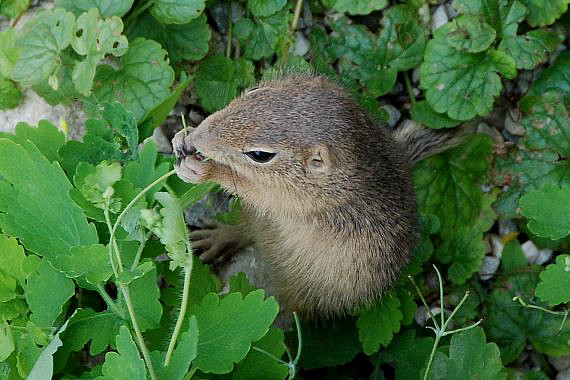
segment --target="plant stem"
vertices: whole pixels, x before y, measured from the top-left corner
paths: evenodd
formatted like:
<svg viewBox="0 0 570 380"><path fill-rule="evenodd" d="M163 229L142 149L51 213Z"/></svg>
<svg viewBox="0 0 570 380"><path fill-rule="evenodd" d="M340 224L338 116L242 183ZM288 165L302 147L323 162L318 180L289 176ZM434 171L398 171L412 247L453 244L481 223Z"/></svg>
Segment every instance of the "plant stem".
<svg viewBox="0 0 570 380"><path fill-rule="evenodd" d="M136 255L131 267L131 271L134 271L138 265L141 256L147 241L152 233L153 232L149 232L143 236L143 239L138 247ZM141 229L141 231L141 236L143 233Z"/></svg>
<svg viewBox="0 0 570 380"><path fill-rule="evenodd" d="M229 1L227 5L227 22L228 32L227 37L226 54L226 58L230 58L231 53L232 39L232 30L233 26L232 17L232 1Z"/></svg>
<svg viewBox="0 0 570 380"><path fill-rule="evenodd" d="M101 284L97 284L97 290L98 292L104 300L109 308L113 310L113 312L123 319L125 318L123 312L119 310L119 309L114 301L113 301L104 288Z"/></svg>
<svg viewBox="0 0 570 380"><path fill-rule="evenodd" d="M298 22L300 15L303 3L303 0L297 0L296 3L293 19L290 26L290 33L294 36L295 33L297 28Z"/></svg>
<svg viewBox="0 0 570 380"><path fill-rule="evenodd" d="M426 370L424 374L423 380L427 380L428 378L429 372L431 368L435 354L436 351L440 341L441 337L439 334L436 334L435 340L430 355L426 368Z"/></svg>
<svg viewBox="0 0 570 380"><path fill-rule="evenodd" d="M135 333L138 343L139 348L143 356L152 380L156 380L157 376L155 371L150 357L150 353L144 341L141 330L140 330L136 316L130 295L128 286L124 285L120 285L120 288L123 294Z"/></svg>
<svg viewBox="0 0 570 380"><path fill-rule="evenodd" d="M409 96L412 107L413 107L416 105L416 101L411 82L407 72L403 72L404 79L408 95Z"/></svg>
<svg viewBox="0 0 570 380"><path fill-rule="evenodd" d="M129 209L141 198L151 189L162 181L166 179L172 175L175 174L175 170L172 170L160 177L149 185L133 198L127 205L118 217L112 229L111 234L110 240L114 239L115 234L118 227L124 216Z"/></svg>
<svg viewBox="0 0 570 380"><path fill-rule="evenodd" d="M176 342L182 326L184 319L188 303L190 282L191 278L192 266L192 257L190 257L189 264L184 269L184 282L183 287L182 300L178 317L172 336L170 340L166 355L164 362L164 366L167 366L169 364Z"/></svg>

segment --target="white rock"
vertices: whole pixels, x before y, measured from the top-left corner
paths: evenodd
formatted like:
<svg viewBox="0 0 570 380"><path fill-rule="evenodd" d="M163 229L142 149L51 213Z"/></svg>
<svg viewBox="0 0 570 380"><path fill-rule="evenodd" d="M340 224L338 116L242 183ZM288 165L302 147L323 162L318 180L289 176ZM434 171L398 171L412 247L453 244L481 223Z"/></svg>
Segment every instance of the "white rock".
<svg viewBox="0 0 570 380"><path fill-rule="evenodd" d="M428 312L426 310L425 306L421 305L416 309L416 312L414 318L415 320L419 325L424 326L427 324L429 319L430 321L430 316ZM431 312L434 317L438 316L441 312L441 308L436 306L436 307L431 308ZM439 323L439 318L438 321Z"/></svg>
<svg viewBox="0 0 570 380"><path fill-rule="evenodd" d="M504 247L504 245L501 239L498 235L492 234L489 235L493 256L500 259L502 256L502 251Z"/></svg>
<svg viewBox="0 0 570 380"><path fill-rule="evenodd" d="M526 258L528 263L532 264L536 264L540 265L546 262L551 258L552 254L552 250L548 249L541 249L539 250L533 242L529 240L521 245L521 248Z"/></svg>
<svg viewBox="0 0 570 380"><path fill-rule="evenodd" d="M558 373L555 379L556 380L570 380L570 368Z"/></svg>
<svg viewBox="0 0 570 380"><path fill-rule="evenodd" d="M450 3L446 3L445 6L446 12L449 18L451 19L455 18L458 14L458 12Z"/></svg>
<svg viewBox="0 0 570 380"><path fill-rule="evenodd" d="M420 79L420 72L419 68L415 68L413 71L412 75L412 79L413 83L418 83Z"/></svg>
<svg viewBox="0 0 570 380"><path fill-rule="evenodd" d="M557 371L562 371L566 369L570 368L570 355L566 355L568 356L556 357L548 356L548 361L550 362Z"/></svg>
<svg viewBox="0 0 570 380"><path fill-rule="evenodd" d="M511 220L500 220L499 219L498 224L499 235L502 237L512 233L518 231L518 229L515 223Z"/></svg>
<svg viewBox="0 0 570 380"><path fill-rule="evenodd" d="M520 110L516 109L513 109L505 113L504 125L507 130L512 134L518 136L525 136L525 130L519 122L521 118Z"/></svg>
<svg viewBox="0 0 570 380"><path fill-rule="evenodd" d="M498 268L500 263L500 258L493 256L484 256L483 260L479 274L480 279L484 281L492 279Z"/></svg>
<svg viewBox="0 0 570 380"><path fill-rule="evenodd" d="M436 8L436 9L432 16L432 30L435 30L442 26L446 24L449 20L445 7L445 5L441 5Z"/></svg>
<svg viewBox="0 0 570 380"><path fill-rule="evenodd" d="M310 47L309 41L306 38L301 32L297 32L296 35L294 50L293 55L303 56L309 51Z"/></svg>

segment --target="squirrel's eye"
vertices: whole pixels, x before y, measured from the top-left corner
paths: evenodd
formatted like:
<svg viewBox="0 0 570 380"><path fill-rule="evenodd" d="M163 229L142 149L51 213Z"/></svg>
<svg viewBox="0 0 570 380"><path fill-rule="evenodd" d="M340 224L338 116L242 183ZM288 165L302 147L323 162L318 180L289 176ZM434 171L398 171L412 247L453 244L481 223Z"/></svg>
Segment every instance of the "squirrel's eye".
<svg viewBox="0 0 570 380"><path fill-rule="evenodd" d="M255 162L260 163L265 163L270 161L276 154L277 153L263 152L265 151L254 150L256 151L251 151L243 153Z"/></svg>

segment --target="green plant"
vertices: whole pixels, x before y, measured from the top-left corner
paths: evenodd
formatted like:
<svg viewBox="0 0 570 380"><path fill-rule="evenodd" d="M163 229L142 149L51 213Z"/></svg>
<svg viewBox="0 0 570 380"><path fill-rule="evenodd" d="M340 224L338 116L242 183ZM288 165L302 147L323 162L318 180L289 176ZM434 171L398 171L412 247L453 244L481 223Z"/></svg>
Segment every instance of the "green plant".
<svg viewBox="0 0 570 380"><path fill-rule="evenodd" d="M451 3L458 15L435 31L431 27L432 1L294 0L178 1L156 0L56 0L54 8L34 13L28 0L0 1L0 14L11 21L0 33L0 110L17 107L26 91L34 91L52 105L81 101L87 114L82 141L72 141L47 120L32 126L20 122L11 133L0 132L0 372L3 378L179 378L278 379L314 376L332 378L411 379L422 378L510 378L523 371L524 378L554 376L546 357L570 355L570 250L570 121L568 115L570 92L567 14L568 0L456 0ZM390 120L388 101L405 116L434 129L487 122L512 114L523 132L501 144L482 134L474 134L458 147L418 163L413 169L421 221L418 245L406 272L382 298L341 320L315 326L296 319L295 333L273 327L279 304L241 274L231 277L227 294L220 294L221 282L192 253L183 211L218 188L215 184L187 185L174 176L171 157L159 154L155 142L146 138L161 125L186 91L193 107L208 114L220 109L257 80L287 69L312 67L316 70L343 83L365 109L381 121ZM499 269L484 281L477 275L488 256L488 244L506 220L517 224L518 231L500 235L504 245ZM541 265L530 264L523 253L523 239L553 251L552 259ZM414 319L421 303L432 319L435 338ZM525 371L524 350L531 350L541 364L541 372ZM225 222L236 222L240 209L237 203L230 212L215 216ZM433 286L431 264L437 264L438 286ZM439 306L440 321L430 314ZM27 21L19 17L32 12Z"/></svg>

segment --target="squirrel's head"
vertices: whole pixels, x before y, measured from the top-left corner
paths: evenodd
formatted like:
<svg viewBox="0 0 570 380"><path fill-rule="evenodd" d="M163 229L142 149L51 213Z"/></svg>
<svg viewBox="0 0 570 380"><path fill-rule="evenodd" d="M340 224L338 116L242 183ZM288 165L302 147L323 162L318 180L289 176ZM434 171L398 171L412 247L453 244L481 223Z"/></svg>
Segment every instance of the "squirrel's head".
<svg viewBox="0 0 570 380"><path fill-rule="evenodd" d="M204 173L200 180L215 180L229 191L240 195L245 201L255 202L257 207L269 211L279 202L286 204L286 210L295 207L306 211L328 202L341 202L349 196L356 183L365 180L362 168L370 169L369 160L381 160L377 153L385 144L388 134L380 128L372 128L371 124L375 124L344 89L323 77L302 75L262 82L246 91L223 109L206 118L192 133L188 138L198 151L209 160L203 161ZM366 148L373 145L373 152Z"/></svg>

